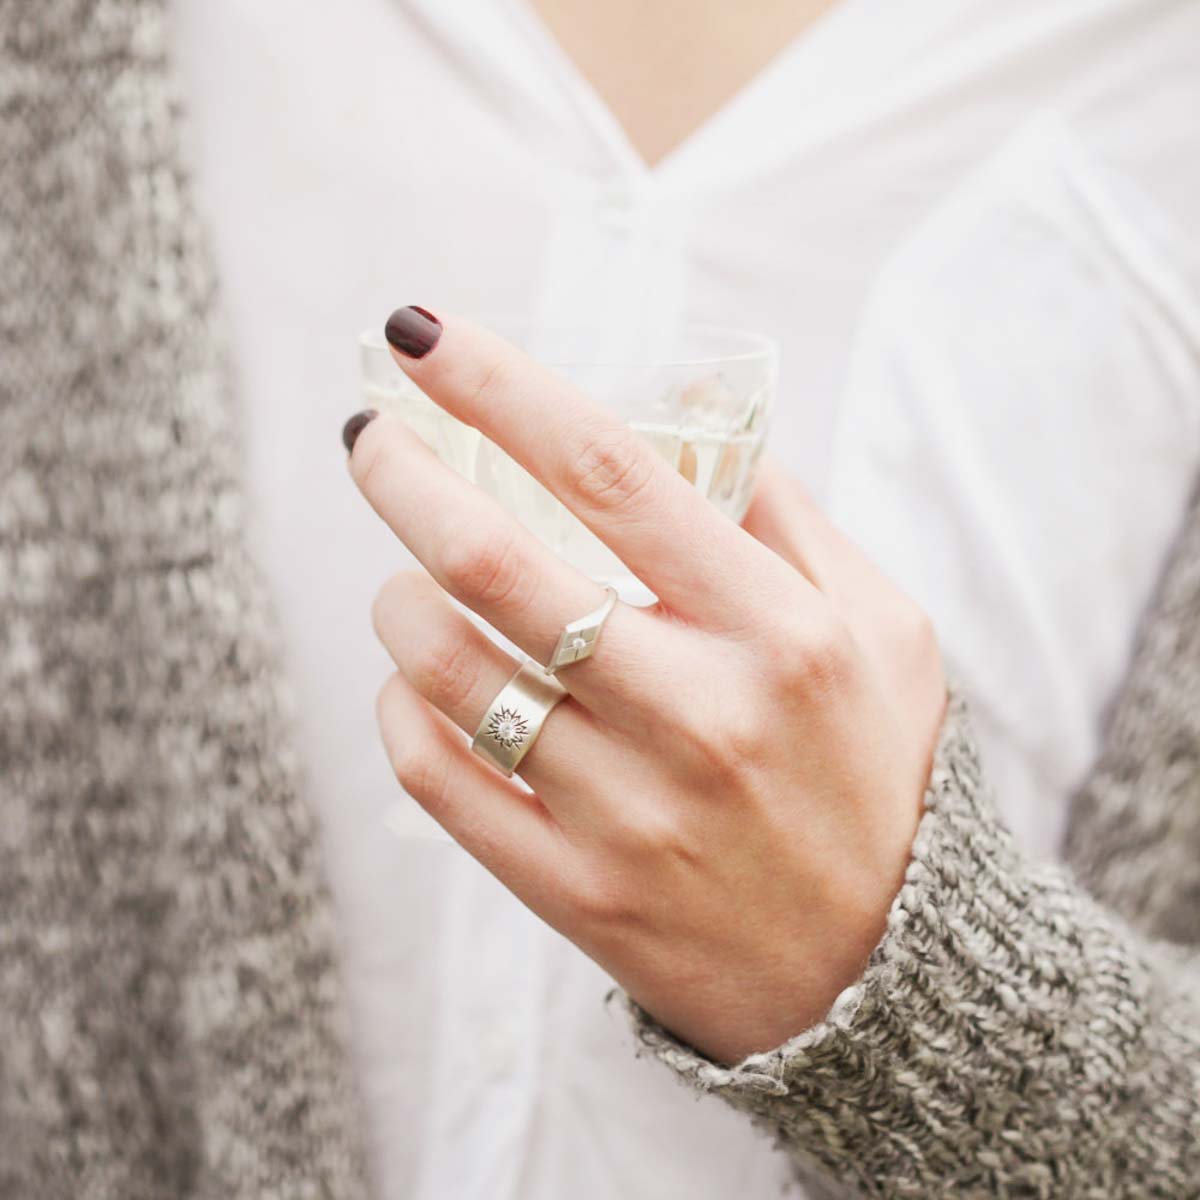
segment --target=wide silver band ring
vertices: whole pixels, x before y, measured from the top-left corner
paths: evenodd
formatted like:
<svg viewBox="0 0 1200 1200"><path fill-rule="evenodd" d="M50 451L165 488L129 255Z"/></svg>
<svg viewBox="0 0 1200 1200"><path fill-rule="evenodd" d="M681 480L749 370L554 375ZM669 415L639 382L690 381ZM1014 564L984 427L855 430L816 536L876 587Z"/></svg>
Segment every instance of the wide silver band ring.
<svg viewBox="0 0 1200 1200"><path fill-rule="evenodd" d="M471 748L507 776L511 776L535 741L548 714L567 694L566 689L538 663L528 660L520 666L492 701L482 718L472 740Z"/></svg>
<svg viewBox="0 0 1200 1200"><path fill-rule="evenodd" d="M546 669L552 675L562 667L589 658L594 651L604 623L615 607L618 597L617 590L610 585L605 585L606 597L602 605L595 611L567 624L563 628Z"/></svg>

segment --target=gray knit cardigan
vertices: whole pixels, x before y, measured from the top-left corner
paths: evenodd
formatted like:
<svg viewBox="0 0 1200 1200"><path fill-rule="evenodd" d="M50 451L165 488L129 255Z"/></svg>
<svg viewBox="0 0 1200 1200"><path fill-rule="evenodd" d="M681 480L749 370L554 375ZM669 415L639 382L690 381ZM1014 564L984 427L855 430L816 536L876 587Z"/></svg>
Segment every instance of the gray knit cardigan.
<svg viewBox="0 0 1200 1200"><path fill-rule="evenodd" d="M0 252L0 938L0 1196L36 1200L362 1196L359 1125L338 1027L337 971L311 822L297 798L297 768L268 596L249 556L235 421L214 314L214 281L177 157L177 115L164 59L162 0L0 0ZM1063 869L1028 861L996 818L959 697L945 723L907 878L865 973L817 1027L730 1068L706 1060L625 998L640 1043L694 1086L735 1104L774 1135L815 1193L854 1196L1200 1196L1200 506L1193 507L1114 712L1104 754L1074 801Z"/></svg>
<svg viewBox="0 0 1200 1200"><path fill-rule="evenodd" d="M1200 494L1196 495L1142 631L1131 668L1110 716L1103 752L1072 801L1062 866L1034 861L1020 851L992 805L962 697L952 694L904 883L889 912L885 933L858 981L843 992L823 1021L782 1045L727 1067L704 1058L620 992L642 1046L695 1088L713 1093L745 1112L789 1153L812 1195L891 1197L1200 1197Z"/></svg>
<svg viewBox="0 0 1200 1200"><path fill-rule="evenodd" d="M330 919L311 818L299 798L297 767L267 594L243 541L245 517L233 405L214 319L214 281L177 158L177 109L167 83L162 5L158 0L0 0L0 646L0 1196L5 1200L169 1200L364 1196L357 1102L348 1082Z"/></svg>

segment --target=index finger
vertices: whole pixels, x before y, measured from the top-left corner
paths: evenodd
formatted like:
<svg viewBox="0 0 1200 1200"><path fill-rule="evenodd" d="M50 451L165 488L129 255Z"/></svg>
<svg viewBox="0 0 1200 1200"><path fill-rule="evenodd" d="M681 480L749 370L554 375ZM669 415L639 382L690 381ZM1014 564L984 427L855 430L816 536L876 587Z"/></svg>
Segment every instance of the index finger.
<svg viewBox="0 0 1200 1200"><path fill-rule="evenodd" d="M387 322L386 333L397 363L427 395L453 416L480 430L561 500L671 610L693 616L707 624L722 623L744 603L747 571L774 573L779 561L705 498L617 416L552 371L489 330L452 315L440 319L422 308L399 308Z"/></svg>

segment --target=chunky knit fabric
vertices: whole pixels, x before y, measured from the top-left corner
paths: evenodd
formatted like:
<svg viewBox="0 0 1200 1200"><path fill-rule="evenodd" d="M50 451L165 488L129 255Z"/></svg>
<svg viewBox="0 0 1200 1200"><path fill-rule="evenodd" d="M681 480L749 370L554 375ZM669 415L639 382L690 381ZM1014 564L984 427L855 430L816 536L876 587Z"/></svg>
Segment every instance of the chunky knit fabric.
<svg viewBox="0 0 1200 1200"><path fill-rule="evenodd" d="M885 933L858 981L841 995L823 1021L780 1046L726 1068L685 1045L622 993L641 1045L697 1089L719 1095L772 1133L816 1195L888 1197L1200 1197L1200 503L1195 504L1144 630L1131 672L1113 712L1103 754L1072 804L1064 867L1033 862L1020 852L992 806L961 697L952 698L905 881L890 910Z"/></svg>
<svg viewBox="0 0 1200 1200"><path fill-rule="evenodd" d="M166 80L161 5L153 0L0 0L0 258L5 266L0 314L0 1196L23 1200L162 1200L362 1196L356 1113L339 1031L337 972L311 820L297 797L296 769L265 591L242 543L246 520L230 399L213 322L214 283L176 155L176 112Z"/></svg>

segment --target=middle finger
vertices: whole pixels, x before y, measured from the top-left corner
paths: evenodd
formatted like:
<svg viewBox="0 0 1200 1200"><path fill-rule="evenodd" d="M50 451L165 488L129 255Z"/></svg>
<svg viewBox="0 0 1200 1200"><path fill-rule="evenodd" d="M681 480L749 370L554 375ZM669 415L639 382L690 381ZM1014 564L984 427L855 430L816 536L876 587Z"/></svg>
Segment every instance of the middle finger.
<svg viewBox="0 0 1200 1200"><path fill-rule="evenodd" d="M624 422L552 370L484 328L450 315L443 321L412 307L393 313L387 331L396 362L436 404L485 435L544 485L674 612L717 633L745 626L745 580L755 578L760 591L795 602L798 590L792 573L689 483Z"/></svg>
<svg viewBox="0 0 1200 1200"><path fill-rule="evenodd" d="M540 663L548 663L563 625L597 609L604 599L603 587L560 559L492 499L448 466L400 419L386 411L371 421L358 437L350 457L350 469L368 501L442 587ZM591 657L559 669L560 683L617 729L637 729L651 715L645 707L655 679L663 677L680 655L671 653L675 631L670 622L621 602L609 614Z"/></svg>

